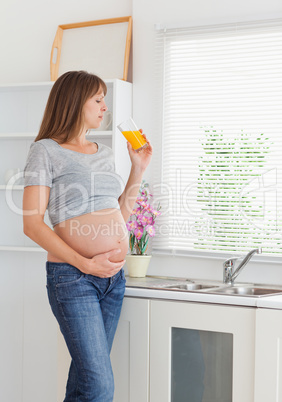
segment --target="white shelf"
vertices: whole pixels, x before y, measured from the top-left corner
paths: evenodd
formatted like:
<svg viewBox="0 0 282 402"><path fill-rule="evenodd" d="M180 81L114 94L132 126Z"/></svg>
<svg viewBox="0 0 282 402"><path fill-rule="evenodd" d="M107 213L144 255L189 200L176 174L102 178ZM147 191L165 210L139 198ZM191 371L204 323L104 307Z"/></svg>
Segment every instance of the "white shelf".
<svg viewBox="0 0 282 402"><path fill-rule="evenodd" d="M4 84L0 85L0 91L10 90L28 89L26 90L33 89L39 89L43 87L46 88L46 87L50 87L51 88L53 86L54 82L50 81L46 81L42 82L34 82L18 83L14 83Z"/></svg>
<svg viewBox="0 0 282 402"><path fill-rule="evenodd" d="M3 190L1 191L5 190L3 191L8 190L22 190L24 189L24 185L9 185L9 186L5 184L0 184L0 191Z"/></svg>
<svg viewBox="0 0 282 402"><path fill-rule="evenodd" d="M0 139L31 139L36 137L37 133L20 132L18 133L0 133Z"/></svg>
<svg viewBox="0 0 282 402"><path fill-rule="evenodd" d="M43 249L39 247L35 247L17 246L6 246L2 245L1 247L0 245L0 251L9 251L26 252L45 252L46 254L46 250Z"/></svg>
<svg viewBox="0 0 282 402"><path fill-rule="evenodd" d="M17 133L0 133L0 139L34 139L37 135L37 133L31 132L19 132ZM105 131L99 131L91 130L91 133L86 137L92 139L96 137L104 137L102 138L110 137L113 135L113 131L109 130Z"/></svg>
<svg viewBox="0 0 282 402"><path fill-rule="evenodd" d="M19 83L15 83L1 84L0 87L0 91L3 90L12 88L18 89L22 89L20 88L27 89L34 88L36 89L42 87L52 87L54 83L53 81L43 81L41 82L33 82ZM108 85L112 85L120 81L124 82L128 82L118 79L105 79L104 82Z"/></svg>

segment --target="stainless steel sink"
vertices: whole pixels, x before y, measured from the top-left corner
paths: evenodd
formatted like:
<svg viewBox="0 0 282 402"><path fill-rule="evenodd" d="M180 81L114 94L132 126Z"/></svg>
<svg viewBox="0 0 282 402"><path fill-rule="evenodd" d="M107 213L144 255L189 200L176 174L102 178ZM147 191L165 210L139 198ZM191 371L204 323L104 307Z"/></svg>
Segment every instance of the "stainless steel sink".
<svg viewBox="0 0 282 402"><path fill-rule="evenodd" d="M164 289L173 290L192 291L206 289L210 289L214 287L210 285L199 284L195 283L186 283L184 284L165 285L161 288Z"/></svg>
<svg viewBox="0 0 282 402"><path fill-rule="evenodd" d="M193 280L185 278L154 276L146 276L145 280L127 284L127 286L143 287L149 289L155 289L171 291L191 292L222 295L230 296L231 295L245 297L261 297L282 294L282 286L280 287L274 285L252 284L236 283L233 285L224 284L221 282L209 280L205 281L199 280Z"/></svg>
<svg viewBox="0 0 282 402"><path fill-rule="evenodd" d="M282 294L282 287L280 288L272 286L267 286L251 284L242 284L228 285L220 284L219 282L215 283L191 281L181 281L181 283L178 281L174 283L167 283L159 284L156 286L152 286L152 287L164 290L180 291L189 292L197 292L213 294L245 296L260 297L274 295L278 294Z"/></svg>
<svg viewBox="0 0 282 402"><path fill-rule="evenodd" d="M268 296L276 294L280 294L282 293L282 289L273 288L269 288L256 286L249 286L233 285L235 286L230 286L220 287L216 289L211 290L212 293L228 295L250 296L260 297L263 296Z"/></svg>

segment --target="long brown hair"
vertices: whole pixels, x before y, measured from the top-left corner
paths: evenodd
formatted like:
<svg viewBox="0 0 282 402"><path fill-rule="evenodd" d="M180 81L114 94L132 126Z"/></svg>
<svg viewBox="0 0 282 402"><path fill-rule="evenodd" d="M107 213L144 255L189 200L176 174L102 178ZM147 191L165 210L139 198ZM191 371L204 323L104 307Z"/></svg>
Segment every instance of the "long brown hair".
<svg viewBox="0 0 282 402"><path fill-rule="evenodd" d="M84 105L87 100L102 90L106 96L107 89L106 85L102 79L95 75L82 71L70 71L60 76L55 82L50 92L43 117L39 132L35 140L36 141L46 138L51 138L56 140L60 143L64 143L70 141L78 135L83 125L83 114L82 110Z"/></svg>

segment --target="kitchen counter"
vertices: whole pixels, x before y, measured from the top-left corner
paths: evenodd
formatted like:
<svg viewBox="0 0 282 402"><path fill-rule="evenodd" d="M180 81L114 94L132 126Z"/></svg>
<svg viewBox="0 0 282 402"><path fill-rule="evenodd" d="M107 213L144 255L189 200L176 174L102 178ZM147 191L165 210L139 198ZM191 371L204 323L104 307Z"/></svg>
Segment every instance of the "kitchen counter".
<svg viewBox="0 0 282 402"><path fill-rule="evenodd" d="M191 291L171 290L160 288L165 284L169 283L169 280L161 277L152 277L148 276L144 278L132 278L126 275L126 287L125 296L153 299L162 299L184 301L188 301L200 303L207 303L254 307L276 309L282 309L282 295L273 295L257 297L253 296L232 295L209 293L203 290ZM222 283L213 281L198 281L207 283L213 286L223 285Z"/></svg>

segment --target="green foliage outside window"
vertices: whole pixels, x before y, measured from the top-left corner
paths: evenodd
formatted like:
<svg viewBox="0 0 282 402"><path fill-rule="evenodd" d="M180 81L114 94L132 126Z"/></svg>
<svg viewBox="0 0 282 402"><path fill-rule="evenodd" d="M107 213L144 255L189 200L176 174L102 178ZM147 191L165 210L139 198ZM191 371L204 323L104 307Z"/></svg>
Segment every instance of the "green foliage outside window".
<svg viewBox="0 0 282 402"><path fill-rule="evenodd" d="M243 251L266 245L267 239L273 236L273 220L276 216L276 211L266 211L262 176L266 170L266 164L270 154L271 140L262 133L255 137L242 130L232 136L224 134L223 130L218 130L213 127L203 127L204 135L201 141L203 153L199 158L199 170L197 200L201 207L202 214L197 220L195 226L199 228L208 223L212 230L203 235L198 229L198 237L194 244L195 249L215 251ZM277 231L281 230L281 225L277 224Z"/></svg>

